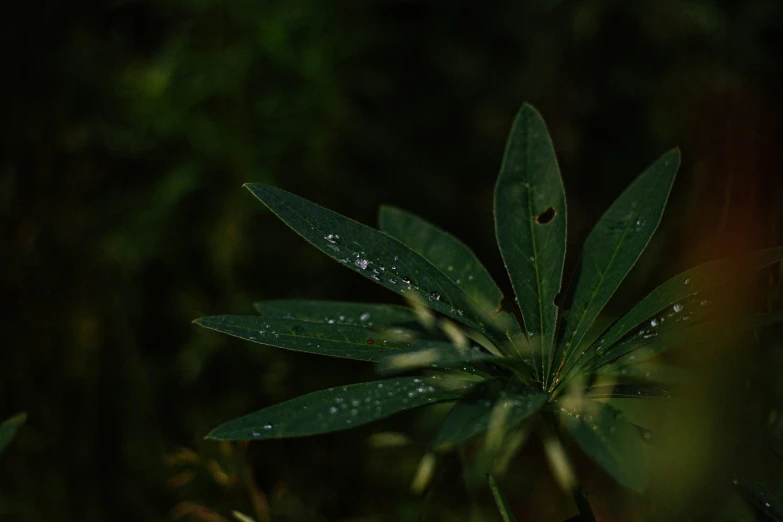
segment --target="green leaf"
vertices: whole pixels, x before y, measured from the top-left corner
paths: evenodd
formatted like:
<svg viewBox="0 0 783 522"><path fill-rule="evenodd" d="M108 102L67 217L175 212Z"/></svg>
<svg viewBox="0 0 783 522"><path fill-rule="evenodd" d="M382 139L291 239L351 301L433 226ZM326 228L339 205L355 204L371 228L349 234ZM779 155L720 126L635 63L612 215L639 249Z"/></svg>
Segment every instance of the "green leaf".
<svg viewBox="0 0 783 522"><path fill-rule="evenodd" d="M8 419L1 424L0 425L0 455L15 436L18 430L26 421L26 413L20 413Z"/></svg>
<svg viewBox="0 0 783 522"><path fill-rule="evenodd" d="M558 310L553 302L561 287L566 244L566 204L563 186L552 143L545 124L538 112L530 105L523 105L516 118L509 136L504 157L495 189L494 211L497 241L516 295L533 351L541 354L535 358L543 365L541 375L549 374Z"/></svg>
<svg viewBox="0 0 783 522"><path fill-rule="evenodd" d="M503 425L505 429L513 427L533 415L548 399L547 393L531 388L511 388L503 390L497 380L480 384L462 398L452 409L441 426L432 443L433 448L439 451L451 450L484 433L489 429L493 415L501 414L504 420Z"/></svg>
<svg viewBox="0 0 783 522"><path fill-rule="evenodd" d="M747 331L777 323L783 322L783 312L746 315L731 318L723 317L703 321L681 329L673 329L654 336L643 332L638 333L626 341L615 345L603 355L592 362L587 371L594 371L601 368L601 373L608 373L620 368L640 363L657 356L673 348L714 343L727 343L744 335Z"/></svg>
<svg viewBox="0 0 783 522"><path fill-rule="evenodd" d="M775 496L775 495L760 482L752 480L746 480L740 481L735 478L733 481L734 486L745 501L759 514L763 515L765 520L783 520L783 505Z"/></svg>
<svg viewBox="0 0 783 522"><path fill-rule="evenodd" d="M503 522L516 522L516 520L512 513L504 496L497 485L491 474L488 478L493 497L500 512Z"/></svg>
<svg viewBox="0 0 783 522"><path fill-rule="evenodd" d="M486 269L471 250L457 238L412 214L394 207L384 206L379 211L379 227L381 231L399 240L431 263L462 289L465 293L491 313L500 307L503 296L501 291Z"/></svg>
<svg viewBox="0 0 783 522"><path fill-rule="evenodd" d="M593 386L585 390L585 397L592 399L603 398L625 398L648 399L667 399L671 397L671 392L670 388L660 386L656 384L644 383L619 383L617 384Z"/></svg>
<svg viewBox="0 0 783 522"><path fill-rule="evenodd" d="M646 472L644 446L637 427L626 420L622 413L608 405L593 401L584 401L583 407L576 411L568 411L564 416L567 429L582 450L621 485L632 490L641 491L646 483Z"/></svg>
<svg viewBox="0 0 783 522"><path fill-rule="evenodd" d="M386 337L384 333L372 328L358 325L307 321L253 316L238 316L224 315L200 318L194 322L206 328L261 344L297 351L342 358L376 362L404 347L411 348L411 342L401 342L395 337Z"/></svg>
<svg viewBox="0 0 783 522"><path fill-rule="evenodd" d="M558 374L568 362L592 324L644 250L660 222L680 161L680 152L676 149L666 153L645 170L618 198L604 214L587 238L573 284L574 290L570 308L565 314L566 322L565 332L558 346L558 357L561 361Z"/></svg>
<svg viewBox="0 0 783 522"><path fill-rule="evenodd" d="M393 325L417 323L417 316L415 311L407 307L383 304L371 304L333 301L301 300L275 300L254 303L254 307L263 317L270 318L298 319L303 321L348 324L367 326L378 325Z"/></svg>
<svg viewBox="0 0 783 522"><path fill-rule="evenodd" d="M783 259L783 248L779 247L753 253L743 258L728 258L708 262L688 270L670 279L655 289L618 320L614 324L588 351L573 368L578 369L586 366L597 352L598 347L605 351L645 321L651 321L654 328L660 324L660 318L652 317L666 309L707 290L732 283L755 271L776 263Z"/></svg>
<svg viewBox="0 0 783 522"><path fill-rule="evenodd" d="M445 275L428 261L396 239L285 191L260 184L246 184L250 191L289 226L317 248L352 270L403 296L419 300L429 307L455 319L480 332L500 346L507 344L505 337L494 325L489 317L477 303Z"/></svg>
<svg viewBox="0 0 783 522"><path fill-rule="evenodd" d="M434 377L406 377L356 384L317 391L225 423L212 431L207 438L221 440L256 440L297 437L328 433L352 428L378 420L399 412L439 402L456 399L470 387L471 383L460 380L455 388L454 381Z"/></svg>

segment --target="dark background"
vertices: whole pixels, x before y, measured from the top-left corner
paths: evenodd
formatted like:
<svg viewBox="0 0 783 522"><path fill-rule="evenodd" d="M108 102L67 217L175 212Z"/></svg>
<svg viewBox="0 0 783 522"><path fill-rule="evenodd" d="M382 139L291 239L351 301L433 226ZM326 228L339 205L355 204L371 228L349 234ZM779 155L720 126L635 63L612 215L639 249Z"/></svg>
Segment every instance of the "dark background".
<svg viewBox="0 0 783 522"><path fill-rule="evenodd" d="M240 186L249 180L274 184L370 225L379 205L387 202L410 210L456 234L477 251L504 288L510 290L494 240L491 193L510 123L522 101L533 102L547 120L558 154L569 200L569 265L592 224L634 176L666 149L679 144L685 158L664 222L650 248L610 306L615 312L669 275L710 257L781 243L781 84L783 61L783 2L772 0L707 1L547 0L524 2L297 0L184 0L79 3L51 0L44 2L4 2L0 10L3 68L0 155L0 287L5 311L0 318L0 418L25 410L30 417L17 442L0 458L0 519L10 521L193 520L229 520L234 509L264 520L415 520L423 503L407 489L435 420L426 412L408 414L352 432L300 440L224 446L201 440L209 429L235 416L323 387L373 378L369 366L250 345L195 328L193 318L216 313L250 313L253 300L294 297L397 302L399 298L339 267L291 232ZM553 484L533 442L513 483L512 496L530 520L554 520L576 512ZM430 503L435 519L456 520L468 511L456 464ZM369 448L366 437L380 430L406 431L414 442L404 449Z"/></svg>

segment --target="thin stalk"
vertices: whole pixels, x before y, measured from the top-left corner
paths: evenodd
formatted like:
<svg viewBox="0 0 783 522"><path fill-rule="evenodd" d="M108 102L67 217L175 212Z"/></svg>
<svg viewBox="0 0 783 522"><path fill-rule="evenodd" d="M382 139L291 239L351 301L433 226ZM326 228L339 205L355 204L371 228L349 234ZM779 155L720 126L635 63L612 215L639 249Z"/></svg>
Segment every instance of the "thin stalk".
<svg viewBox="0 0 783 522"><path fill-rule="evenodd" d="M573 477L573 481L568 487L581 516L583 522L596 522L596 518L585 494L586 490L579 482L572 460L568 455L560 426L552 411L545 411L541 413L549 428L555 433L560 444L563 449L563 456L569 469Z"/></svg>

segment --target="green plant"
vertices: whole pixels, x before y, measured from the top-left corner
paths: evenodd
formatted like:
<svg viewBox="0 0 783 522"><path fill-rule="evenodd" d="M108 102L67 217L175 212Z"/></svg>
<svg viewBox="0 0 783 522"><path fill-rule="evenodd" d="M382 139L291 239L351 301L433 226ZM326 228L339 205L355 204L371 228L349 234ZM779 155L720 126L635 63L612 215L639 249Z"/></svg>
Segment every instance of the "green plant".
<svg viewBox="0 0 783 522"><path fill-rule="evenodd" d="M543 119L526 104L515 117L495 191L495 224L498 244L515 292L523 322L502 308L502 292L471 250L454 237L401 209L382 207L379 232L285 191L260 184L245 185L257 198L311 244L350 269L405 297L412 306L309 301L276 301L257 303L258 316L213 316L196 320L199 325L251 341L303 352L375 362L381 373L426 369L424 376L401 376L318 391L222 424L208 435L216 440L255 440L313 435L355 427L405 410L445 401L456 402L431 443L432 453L453 450L484 433L484 454L490 470L500 473L538 417L547 451L586 520L593 517L576 481L563 442L568 438L621 485L639 491L645 486L643 446L650 431L635 424L603 399L668 397L669 391L640 364L674 347L780 320L780 315L743 315L736 318L715 304L722 288L782 259L783 248L762 251L744 257L712 261L675 276L650 293L608 327L596 319L642 253L659 224L680 162L679 150L669 151L647 168L614 202L588 236L561 309L558 305L566 248L566 200L553 146ZM428 308L452 320L436 320ZM432 468L431 457L422 468Z"/></svg>
<svg viewBox="0 0 783 522"><path fill-rule="evenodd" d="M19 429L26 421L26 413L20 413L8 419L1 424L0 425L0 455L16 435Z"/></svg>

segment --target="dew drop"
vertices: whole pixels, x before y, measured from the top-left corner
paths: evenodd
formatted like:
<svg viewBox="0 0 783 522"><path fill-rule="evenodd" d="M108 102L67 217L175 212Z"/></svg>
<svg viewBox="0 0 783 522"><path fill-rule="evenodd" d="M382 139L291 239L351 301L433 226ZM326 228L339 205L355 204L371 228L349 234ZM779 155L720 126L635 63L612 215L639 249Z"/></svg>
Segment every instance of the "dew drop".
<svg viewBox="0 0 783 522"><path fill-rule="evenodd" d="M649 432L645 432L644 434L644 438L648 440L651 438L651 433Z"/></svg>
<svg viewBox="0 0 783 522"><path fill-rule="evenodd" d="M410 278L409 278L406 276L402 278L402 281L406 284L410 284L411 282Z"/></svg>
<svg viewBox="0 0 783 522"><path fill-rule="evenodd" d="M368 312L365 312L360 315L360 319L361 321L365 321L369 320L371 316L370 315Z"/></svg>
<svg viewBox="0 0 783 522"><path fill-rule="evenodd" d="M431 292L430 297L430 298L435 300L438 301L441 299L441 295L437 292Z"/></svg>
<svg viewBox="0 0 783 522"><path fill-rule="evenodd" d="M686 278L684 282L685 285L688 285L690 283L690 279L688 278Z"/></svg>
<svg viewBox="0 0 783 522"><path fill-rule="evenodd" d="M650 322L650 326L652 327L656 327L660 324L659 323L657 319L652 319Z"/></svg>
<svg viewBox="0 0 783 522"><path fill-rule="evenodd" d="M368 266L369 262L369 261L360 257L353 261L355 265L360 268L364 270L366 270Z"/></svg>
<svg viewBox="0 0 783 522"><path fill-rule="evenodd" d="M266 424L262 427L266 430L271 430L273 426L270 424Z"/></svg>
<svg viewBox="0 0 783 522"><path fill-rule="evenodd" d="M682 304L678 303L673 306L673 308L674 312L678 313L682 311L683 309L683 308Z"/></svg>
<svg viewBox="0 0 783 522"><path fill-rule="evenodd" d="M332 414L336 414L339 410L337 407L333 406L329 408L329 412Z"/></svg>
<svg viewBox="0 0 783 522"><path fill-rule="evenodd" d="M261 435L261 433L256 431L253 431L252 434L254 437L260 437Z"/></svg>

